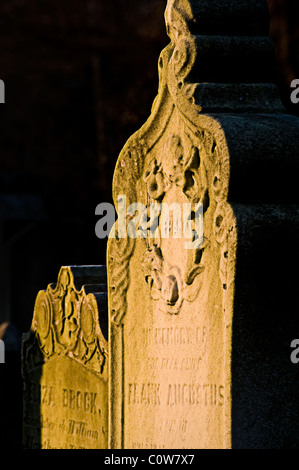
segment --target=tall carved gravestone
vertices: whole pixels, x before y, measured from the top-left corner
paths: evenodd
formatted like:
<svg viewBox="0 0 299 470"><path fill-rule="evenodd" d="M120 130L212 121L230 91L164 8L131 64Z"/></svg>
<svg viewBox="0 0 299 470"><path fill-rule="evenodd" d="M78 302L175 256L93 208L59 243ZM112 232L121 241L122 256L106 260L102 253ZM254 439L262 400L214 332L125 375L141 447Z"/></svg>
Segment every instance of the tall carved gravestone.
<svg viewBox="0 0 299 470"><path fill-rule="evenodd" d="M46 291L40 291L36 300L31 330L23 340L22 351L22 367L24 387L23 404L23 444L25 448L61 449L68 448L80 449L107 448L108 430L108 386L107 339L107 315L106 270L104 266L73 266L61 268L56 285L49 285Z"/></svg>
<svg viewBox="0 0 299 470"><path fill-rule="evenodd" d="M299 332L296 296L298 256L297 245L299 222L297 179L299 170L299 120L284 113L273 79L274 53L269 35L267 0L169 0L165 13L167 32L171 41L159 58L159 91L149 119L128 141L119 157L114 174L113 194L119 217L114 228L116 236L109 239L107 259L109 315L110 407L109 446L113 448L178 448L299 447L299 410L297 400L298 369L290 360L290 342ZM201 205L203 212L203 240L190 249L186 244L197 240L173 236L163 237L162 204ZM147 207L146 227L142 236L130 237L135 202ZM188 220L195 224L196 214L194 208ZM133 224L145 225L143 220L134 218ZM150 211L152 207L158 208L152 218ZM124 234L124 219L128 225Z"/></svg>

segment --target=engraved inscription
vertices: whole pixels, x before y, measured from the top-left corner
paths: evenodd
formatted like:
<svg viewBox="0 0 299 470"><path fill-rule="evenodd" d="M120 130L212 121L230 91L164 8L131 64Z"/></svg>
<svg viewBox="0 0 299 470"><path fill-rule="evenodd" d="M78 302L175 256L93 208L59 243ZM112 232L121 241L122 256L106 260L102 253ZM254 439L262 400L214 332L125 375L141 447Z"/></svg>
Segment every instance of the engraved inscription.
<svg viewBox="0 0 299 470"><path fill-rule="evenodd" d="M97 394L92 392L83 392L79 390L75 391L71 389L63 389L63 393L62 402L63 407L67 407L73 410L81 410L85 412L93 413L97 413L96 404L96 400Z"/></svg>
<svg viewBox="0 0 299 470"><path fill-rule="evenodd" d="M87 437L93 439L98 439L99 435L97 430L94 430L88 429L88 426L86 422L79 421L73 420L69 420L69 425L68 434L72 435L76 434L77 435L85 438Z"/></svg>
<svg viewBox="0 0 299 470"><path fill-rule="evenodd" d="M204 383L172 383L168 384L152 383L129 383L127 399L129 405L150 405L154 406L167 404L167 406L171 407L179 405L195 405L193 406L199 405L207 407L220 406L224 404L224 385Z"/></svg>
<svg viewBox="0 0 299 470"><path fill-rule="evenodd" d="M140 384L134 383L129 383L128 398L128 404L132 404L161 405L160 394L160 384L154 383L144 383Z"/></svg>
<svg viewBox="0 0 299 470"><path fill-rule="evenodd" d="M187 431L190 424L186 419L179 419L173 418L175 419L162 419L160 423L158 428L159 432L159 435L166 437L174 434L179 436L182 442L184 442L186 438ZM134 441L132 443L132 448L135 449L141 448L156 449L163 449L167 447L161 442L157 443L150 440L144 441L146 442ZM181 446L184 448L184 445Z"/></svg>
<svg viewBox="0 0 299 470"><path fill-rule="evenodd" d="M169 384L168 388L167 405L171 406L178 405L195 405L214 406L218 405L220 406L224 404L224 388L222 385L212 384L181 384Z"/></svg>
<svg viewBox="0 0 299 470"><path fill-rule="evenodd" d="M55 406L55 391L53 387L45 385L38 384L34 382L27 383L24 391L24 395L26 399L29 404L35 404L39 405L41 404L49 406Z"/></svg>
<svg viewBox="0 0 299 470"><path fill-rule="evenodd" d="M87 444L89 440L99 441L100 435L106 433L104 425L101 421L94 421L90 424L87 419L89 414L100 416L103 411L97 407L97 393L93 392L66 388L59 390L53 386L49 386L32 382L27 384L25 397L28 404L34 405L38 404L44 412L40 414L40 418L33 417L26 413L24 417L24 425L26 430L27 440L27 445L33 448L38 448L38 434L42 434L46 436L42 443L42 447L47 449L56 448L86 448L68 440L71 438L78 439L83 439ZM60 412L54 412L54 418L45 411L50 408L58 408ZM55 434L59 435L60 445L55 444ZM85 416L80 420L78 416Z"/></svg>
<svg viewBox="0 0 299 470"><path fill-rule="evenodd" d="M201 344L205 344L206 340L206 335L207 331L205 326L193 328L189 327L176 327L148 328L143 328L142 332L143 336L143 343L145 346L152 345L177 345L192 344L196 345Z"/></svg>
<svg viewBox="0 0 299 470"><path fill-rule="evenodd" d="M26 405L24 411L24 448L67 449L82 449L105 448L108 434L107 423L106 395L102 396L105 386L105 382L94 374L88 371L75 361L66 357L48 360L42 369L38 369L33 373L33 377L25 383L24 392L24 401ZM67 369L68 374L64 373Z"/></svg>
<svg viewBox="0 0 299 470"><path fill-rule="evenodd" d="M199 354L198 357L184 357L180 358L176 357L150 357L146 358L147 364L149 370L153 370L176 371L191 371L195 372L199 370L202 360L202 358Z"/></svg>

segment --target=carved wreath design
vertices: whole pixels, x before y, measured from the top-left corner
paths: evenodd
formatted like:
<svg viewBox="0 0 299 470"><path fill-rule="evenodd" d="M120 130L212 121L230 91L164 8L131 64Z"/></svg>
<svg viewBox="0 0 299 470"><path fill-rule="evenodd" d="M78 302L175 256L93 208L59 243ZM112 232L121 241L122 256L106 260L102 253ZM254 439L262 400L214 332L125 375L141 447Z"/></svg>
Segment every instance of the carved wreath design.
<svg viewBox="0 0 299 470"><path fill-rule="evenodd" d="M146 185L150 201L161 202L169 189L174 185L182 191L191 203L202 202L207 210L208 190L208 185L205 165L200 158L199 146L189 143L189 149L186 153L181 137L174 134L167 142L163 154L159 162L156 158L151 159L144 173L143 179ZM150 288L152 298L159 302L160 309L172 314L178 313L184 300L193 300L196 290L191 286L198 275L204 271L204 267L201 262L202 254L207 245L206 238L198 249L189 250L187 262L183 274L181 269L164 259L160 244L160 239L156 232L156 238L148 238L149 242L142 261L142 267L145 279ZM159 227L159 221L151 219L151 223ZM158 220L161 213L158 209L157 214Z"/></svg>

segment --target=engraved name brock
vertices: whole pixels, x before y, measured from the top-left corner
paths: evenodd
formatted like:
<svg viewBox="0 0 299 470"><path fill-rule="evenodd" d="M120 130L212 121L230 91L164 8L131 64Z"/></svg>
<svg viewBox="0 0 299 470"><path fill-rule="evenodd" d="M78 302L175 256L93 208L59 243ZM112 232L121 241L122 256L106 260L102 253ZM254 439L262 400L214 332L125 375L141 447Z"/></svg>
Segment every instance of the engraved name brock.
<svg viewBox="0 0 299 470"><path fill-rule="evenodd" d="M101 415L101 410L97 405L98 396L96 392L68 389L70 388L64 388L58 389L50 385L40 384L35 382L31 382L26 385L25 395L27 403L34 404L40 404L51 407L59 406L65 408L76 411L83 411L88 413Z"/></svg>
<svg viewBox="0 0 299 470"><path fill-rule="evenodd" d="M50 433L42 445L43 448L57 448L56 444L52 444L52 438L56 433L65 434L68 440L60 443L61 448L77 448L77 444L70 442L68 438L93 440L98 441L101 435L106 435L105 427L101 421L95 429L94 417L101 419L101 409L97 407L98 393L89 391L77 390L66 388L58 388L53 386L32 382L26 384L25 399L27 403L36 407L44 406L44 414L39 412L38 418L32 419L26 412L24 416L24 423L26 427L27 443L30 448L34 447L38 448L38 437L36 440L36 433L40 434L41 429ZM59 408L55 412L55 416L60 418L60 421L53 422L46 409L53 409ZM94 424L89 423L88 415ZM83 420L75 416L84 416ZM69 410L70 413L63 414Z"/></svg>
<svg viewBox="0 0 299 470"><path fill-rule="evenodd" d="M182 405L193 406L222 406L224 403L224 385L205 383L172 383L168 384L152 383L147 383L128 383L127 394L127 401L128 405L148 405L157 406L165 404L168 406Z"/></svg>

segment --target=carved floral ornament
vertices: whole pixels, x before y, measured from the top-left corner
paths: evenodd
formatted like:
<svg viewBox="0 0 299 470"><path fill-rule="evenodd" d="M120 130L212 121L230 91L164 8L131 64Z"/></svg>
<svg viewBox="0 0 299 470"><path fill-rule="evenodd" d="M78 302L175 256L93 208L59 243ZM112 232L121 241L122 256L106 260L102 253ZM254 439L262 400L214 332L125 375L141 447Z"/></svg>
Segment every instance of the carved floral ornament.
<svg viewBox="0 0 299 470"><path fill-rule="evenodd" d="M186 125L186 121L182 119L180 126L181 136L174 134L167 140L159 157L149 158L143 176L143 180L146 185L149 205L154 201L162 202L168 192L174 187L186 197L192 204L201 203L203 210L203 240L199 247L195 249L188 250L184 266L175 264L175 256L165 258L163 251L163 242L161 245L161 237L147 238L147 247L142 260L142 268L146 281L150 287L152 300L157 301L160 310L172 314L178 314L184 301L192 302L200 292L205 271L211 263L212 252L211 248L212 242L220 247L220 264L218 268L224 291L228 290L232 282L234 270L230 250L236 224L232 208L226 201L228 182L228 163L226 159L221 159L216 142L216 138L209 131L197 128L197 136ZM160 220L156 224L160 228Z"/></svg>
<svg viewBox="0 0 299 470"><path fill-rule="evenodd" d="M39 292L36 300L32 325L32 329L38 341L39 348L46 360L54 356L66 355L78 361L84 365L88 364L92 368L98 373L102 373L106 359L107 353L107 344L100 329L98 321L98 311L97 302L93 294L86 294L83 286L79 292L75 287L73 277L70 269L66 267L60 270L56 287L48 286L47 290Z"/></svg>
<svg viewBox="0 0 299 470"><path fill-rule="evenodd" d="M205 166L201 163L199 147L189 142L187 153L183 141L178 135L172 135L165 143L160 160L154 158L149 161L144 173L143 180L146 184L149 201L162 201L166 193L174 186L187 197L190 202L195 203L200 202L205 205L203 210L207 210L207 196L208 192ZM207 245L207 238L198 249L190 250L184 273L181 267L173 265L163 256L163 249L161 243L161 236L154 239L147 238L147 249L144 254L142 262L142 267L146 281L150 287L152 300L158 301L159 310L173 314L178 313L184 300L193 300L195 293L191 286L196 276L204 270L204 266L199 263L194 267L193 258L200 259L203 251ZM159 231L161 211L157 213L158 219L156 223Z"/></svg>

